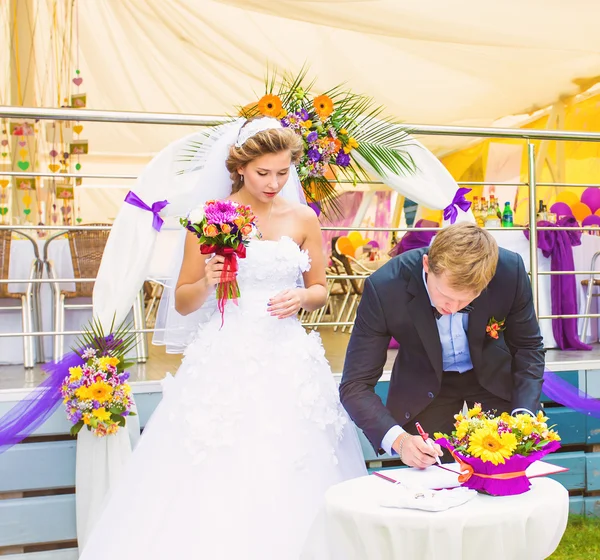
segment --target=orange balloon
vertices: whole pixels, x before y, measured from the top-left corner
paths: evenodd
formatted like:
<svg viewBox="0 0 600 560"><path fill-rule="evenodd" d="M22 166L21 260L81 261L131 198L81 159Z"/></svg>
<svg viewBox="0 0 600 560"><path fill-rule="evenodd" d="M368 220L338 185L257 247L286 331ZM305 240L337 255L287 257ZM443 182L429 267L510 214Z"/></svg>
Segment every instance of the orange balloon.
<svg viewBox="0 0 600 560"><path fill-rule="evenodd" d="M559 193L556 198L555 202L563 202L571 207L575 204L580 202L580 196L573 192L565 190ZM551 205L547 206L550 207Z"/></svg>
<svg viewBox="0 0 600 560"><path fill-rule="evenodd" d="M600 208L596 210L595 215L600 216Z"/></svg>
<svg viewBox="0 0 600 560"><path fill-rule="evenodd" d="M347 256L354 256L355 248L351 240L348 237L344 236L338 239L336 243L336 249L338 253L343 254Z"/></svg>
<svg viewBox="0 0 600 560"><path fill-rule="evenodd" d="M571 205L571 208L574 216L578 222L582 222L586 217L592 214L591 209L585 204L581 202L576 203Z"/></svg>

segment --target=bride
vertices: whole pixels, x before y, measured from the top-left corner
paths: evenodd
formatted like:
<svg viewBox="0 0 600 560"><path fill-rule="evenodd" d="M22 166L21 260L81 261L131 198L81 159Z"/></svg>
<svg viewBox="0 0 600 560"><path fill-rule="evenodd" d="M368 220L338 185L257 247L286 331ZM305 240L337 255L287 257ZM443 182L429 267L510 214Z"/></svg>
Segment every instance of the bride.
<svg viewBox="0 0 600 560"><path fill-rule="evenodd" d="M326 292L320 226L313 210L297 202L299 185L295 167L303 149L300 137L274 119L262 118L248 121L240 130L224 163L230 175L231 200L251 206L257 217L257 233L248 246L246 258L239 260L238 280L241 294L237 305L230 301L225 307L223 327L214 294L223 266L223 257L200 255L196 238L188 232L173 304L180 315L200 317L176 378L166 385L163 400L148 423L122 478L114 487L84 549L81 560L105 559L107 554L143 560L176 559L297 560L329 486L366 473L361 448L353 425L339 402L337 389L318 334L307 334L297 317L299 309L316 310L325 304Z"/></svg>

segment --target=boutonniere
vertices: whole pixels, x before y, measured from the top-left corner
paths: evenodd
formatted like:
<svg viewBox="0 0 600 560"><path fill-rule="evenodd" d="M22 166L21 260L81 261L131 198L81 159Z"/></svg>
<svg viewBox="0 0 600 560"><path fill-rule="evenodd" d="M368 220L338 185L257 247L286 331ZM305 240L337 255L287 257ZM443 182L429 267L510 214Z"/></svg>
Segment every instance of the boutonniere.
<svg viewBox="0 0 600 560"><path fill-rule="evenodd" d="M505 330L505 319L501 320L496 320L493 316L488 322L488 324L486 328L486 332L489 337L493 339L498 339L499 335L498 332Z"/></svg>

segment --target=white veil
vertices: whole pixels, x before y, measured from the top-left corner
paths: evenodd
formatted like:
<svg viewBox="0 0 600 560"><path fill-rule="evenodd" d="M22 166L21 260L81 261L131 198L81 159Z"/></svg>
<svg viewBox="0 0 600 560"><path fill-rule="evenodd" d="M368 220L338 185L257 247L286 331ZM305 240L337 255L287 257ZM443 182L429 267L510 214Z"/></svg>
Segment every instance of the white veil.
<svg viewBox="0 0 600 560"><path fill-rule="evenodd" d="M230 175L225 165L231 146L241 140L240 131L246 120L238 119L230 123L219 126L207 134L189 167L183 175L194 181L193 196L186 208L178 215L185 216L191 210L212 199L223 199L230 195L232 184ZM207 321L216 310L217 304L213 293L199 310L186 316L181 316L174 308L174 291L183 259L186 230L181 228L172 258L158 310L155 328L160 330L154 333L153 340L154 345L165 345L167 353L181 353L192 340L200 323ZM292 163L288 180L280 193L286 200L306 204L304 193L295 167ZM263 118L254 121L245 128L244 141L251 135L263 130L282 127L277 119ZM172 167L172 163L166 160L164 164ZM172 157L172 152L166 152L166 157Z"/></svg>

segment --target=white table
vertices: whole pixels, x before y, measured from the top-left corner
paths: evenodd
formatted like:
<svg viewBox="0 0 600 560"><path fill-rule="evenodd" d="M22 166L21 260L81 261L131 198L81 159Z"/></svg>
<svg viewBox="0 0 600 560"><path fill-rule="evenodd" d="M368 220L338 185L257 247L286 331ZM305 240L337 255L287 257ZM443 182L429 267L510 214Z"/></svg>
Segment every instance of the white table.
<svg viewBox="0 0 600 560"><path fill-rule="evenodd" d="M382 499L393 487L391 483L372 475L344 482L333 487L327 492L325 508L312 533L302 560L542 560L550 556L559 544L567 524L569 503L568 492L560 483L548 478L533 479L531 490L518 496L494 497L480 494L466 504L440 512L428 512L411 509L386 508L380 505Z"/></svg>

